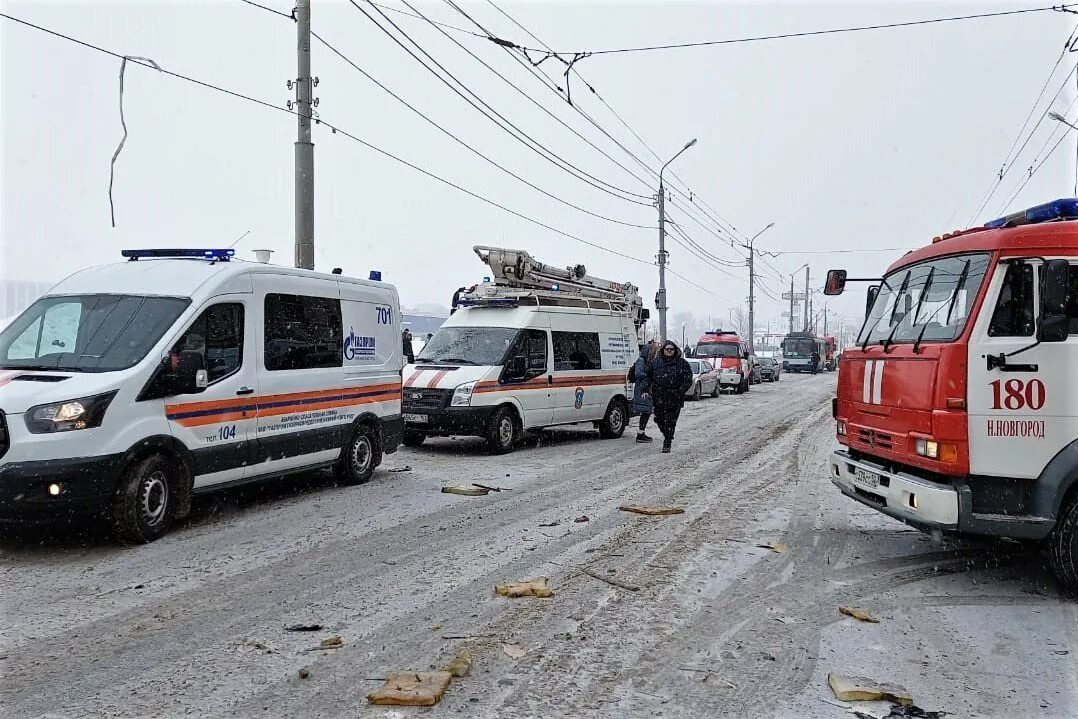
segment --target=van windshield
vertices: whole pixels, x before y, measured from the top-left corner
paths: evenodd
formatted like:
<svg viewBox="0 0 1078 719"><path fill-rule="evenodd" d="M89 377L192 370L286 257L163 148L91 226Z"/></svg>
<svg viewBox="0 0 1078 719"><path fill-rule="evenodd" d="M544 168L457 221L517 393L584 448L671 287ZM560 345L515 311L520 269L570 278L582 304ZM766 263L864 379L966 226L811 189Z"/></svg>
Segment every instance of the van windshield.
<svg viewBox="0 0 1078 719"><path fill-rule="evenodd" d="M739 357L739 345L735 343L699 343L695 352L695 357L712 358L719 358L723 357L730 358L735 358Z"/></svg>
<svg viewBox="0 0 1078 719"><path fill-rule="evenodd" d="M443 327L436 332L423 348L416 360L420 364L448 363L455 364L493 366L503 364L508 349L521 330L517 328L487 327Z"/></svg>
<svg viewBox="0 0 1078 719"><path fill-rule="evenodd" d="M95 295L47 296L38 300L0 332L0 369L34 369L85 372L102 372L126 369L140 362L191 302L187 298L93 294Z"/></svg>
<svg viewBox="0 0 1078 719"><path fill-rule="evenodd" d="M989 255L981 253L948 257L920 263L896 271L885 277L858 339L859 344L878 343L882 344L901 343L953 341L961 334L978 293L988 267Z"/></svg>

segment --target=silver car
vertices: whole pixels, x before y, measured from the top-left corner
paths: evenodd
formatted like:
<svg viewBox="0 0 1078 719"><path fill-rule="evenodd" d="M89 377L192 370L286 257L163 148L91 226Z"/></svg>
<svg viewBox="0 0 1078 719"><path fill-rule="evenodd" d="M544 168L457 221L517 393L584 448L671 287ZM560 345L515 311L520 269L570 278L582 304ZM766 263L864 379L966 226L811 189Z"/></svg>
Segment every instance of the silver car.
<svg viewBox="0 0 1078 719"><path fill-rule="evenodd" d="M705 394L716 398L719 393L719 375L708 362L697 359L687 359L693 374L693 383L685 395L695 400L700 400Z"/></svg>

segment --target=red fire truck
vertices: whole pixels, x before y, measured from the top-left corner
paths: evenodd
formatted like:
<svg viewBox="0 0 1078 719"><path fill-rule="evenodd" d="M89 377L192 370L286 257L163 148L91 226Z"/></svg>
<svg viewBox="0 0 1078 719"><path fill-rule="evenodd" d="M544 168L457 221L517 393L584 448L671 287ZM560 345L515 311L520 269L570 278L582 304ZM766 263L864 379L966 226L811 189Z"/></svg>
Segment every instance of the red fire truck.
<svg viewBox="0 0 1078 719"><path fill-rule="evenodd" d="M1066 586L1078 591L1078 199L1066 199L1034 207L971 229L945 235L895 261L880 282L869 288L866 319L856 344L842 354L833 409L840 449L830 460L831 479L845 495L902 521L935 534L949 532L1045 540L1057 575ZM843 269L829 272L825 294L840 294L849 279Z"/></svg>
<svg viewBox="0 0 1078 719"><path fill-rule="evenodd" d="M707 331L699 340L694 351L694 357L707 360L719 374L719 385L721 390L731 390L739 394L749 391L751 374L749 349L736 332L720 330Z"/></svg>
<svg viewBox="0 0 1078 719"><path fill-rule="evenodd" d="M827 371L833 371L837 368L836 341L833 336L824 336L823 339L825 351L824 362L824 369Z"/></svg>

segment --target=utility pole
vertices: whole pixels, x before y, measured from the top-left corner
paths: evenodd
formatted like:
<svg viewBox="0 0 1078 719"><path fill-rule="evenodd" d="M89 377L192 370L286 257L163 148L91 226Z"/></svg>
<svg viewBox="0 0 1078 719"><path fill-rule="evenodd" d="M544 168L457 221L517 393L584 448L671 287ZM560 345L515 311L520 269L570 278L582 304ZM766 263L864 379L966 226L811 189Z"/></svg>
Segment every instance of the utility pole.
<svg viewBox="0 0 1078 719"><path fill-rule="evenodd" d="M824 312L824 316L823 335L827 337L828 331L828 308L825 303Z"/></svg>
<svg viewBox="0 0 1078 719"><path fill-rule="evenodd" d="M750 352L754 352L754 306L755 302L754 285L755 276L754 271L754 241L761 235L769 229L774 226L775 222L771 222L756 234L746 243L741 245L748 250L748 261L749 279L748 338Z"/></svg>
<svg viewBox="0 0 1078 719"><path fill-rule="evenodd" d="M804 310L804 331L808 333L811 320L810 309L809 289L810 285L810 268L806 267Z"/></svg>
<svg viewBox="0 0 1078 719"><path fill-rule="evenodd" d="M696 144L698 139L694 138L688 142L668 161L661 168L659 174L658 204L659 218L659 253L658 257L659 275L659 288L656 294L656 308L659 314L660 334L660 342L664 342L668 339L667 334L667 312L668 308L665 278L665 269L667 257L665 247L665 191L663 181L663 171L681 154Z"/></svg>
<svg viewBox="0 0 1078 719"><path fill-rule="evenodd" d="M297 60L298 76L295 83L296 97L295 101L298 124L298 135L295 144L295 267L305 269L314 269L314 148L311 129L314 80L311 75L311 0L297 0L296 8L297 46Z"/></svg>
<svg viewBox="0 0 1078 719"><path fill-rule="evenodd" d="M666 259L665 240L665 192L660 173L660 181L658 194L659 228L659 249L658 256L659 278L659 287L656 297L656 308L659 314L659 342L665 342L667 338L667 310L665 274Z"/></svg>
<svg viewBox="0 0 1078 719"><path fill-rule="evenodd" d="M789 320L789 334L792 334L794 330L794 306L795 301L794 278L793 274L791 274L790 295Z"/></svg>

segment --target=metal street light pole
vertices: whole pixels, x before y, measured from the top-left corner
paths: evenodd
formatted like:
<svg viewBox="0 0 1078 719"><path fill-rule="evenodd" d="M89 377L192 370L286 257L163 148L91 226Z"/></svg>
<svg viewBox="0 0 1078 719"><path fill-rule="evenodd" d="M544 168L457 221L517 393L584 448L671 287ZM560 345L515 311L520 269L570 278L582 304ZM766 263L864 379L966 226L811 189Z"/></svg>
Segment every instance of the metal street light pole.
<svg viewBox="0 0 1078 719"><path fill-rule="evenodd" d="M754 271L754 241L765 232L774 226L775 222L771 222L754 235L743 247L747 247L749 254L748 258L749 280L749 298L748 321L748 340L750 351L754 353L754 280L755 276Z"/></svg>
<svg viewBox="0 0 1078 719"><path fill-rule="evenodd" d="M658 256L659 276L659 287L656 297L656 308L659 314L659 325L660 342L667 341L667 298L665 278L666 255L665 244L665 192L662 175L666 168L685 151L696 144L697 139L693 138L667 162L662 167L659 174L658 204L659 220L659 252Z"/></svg>

